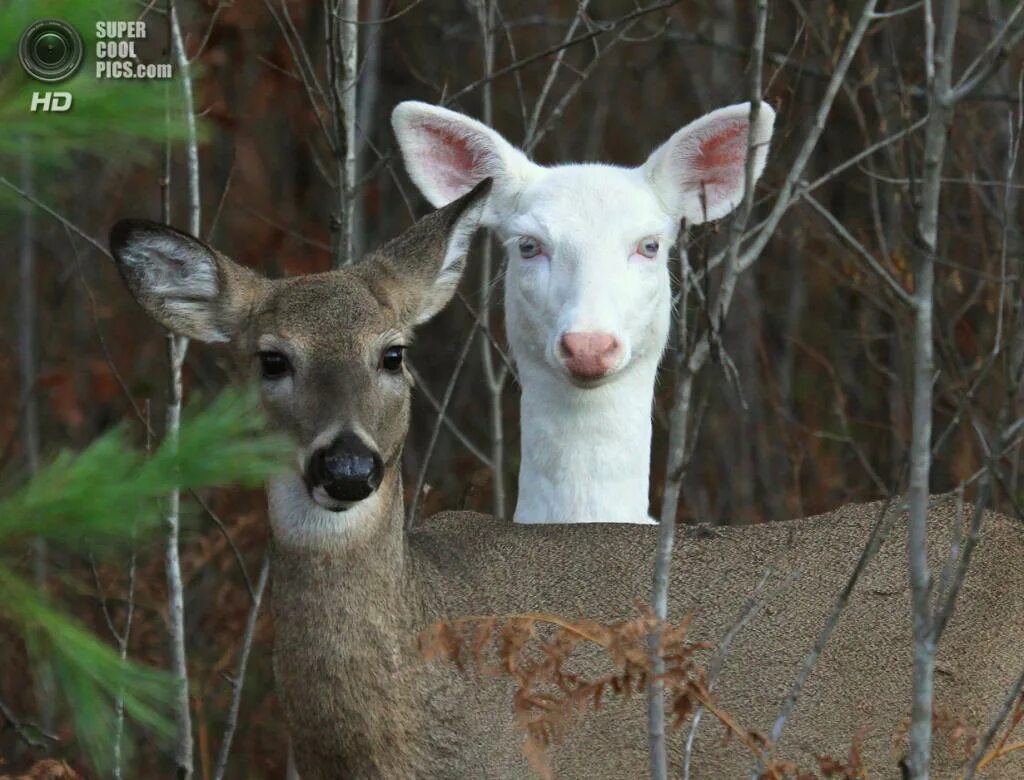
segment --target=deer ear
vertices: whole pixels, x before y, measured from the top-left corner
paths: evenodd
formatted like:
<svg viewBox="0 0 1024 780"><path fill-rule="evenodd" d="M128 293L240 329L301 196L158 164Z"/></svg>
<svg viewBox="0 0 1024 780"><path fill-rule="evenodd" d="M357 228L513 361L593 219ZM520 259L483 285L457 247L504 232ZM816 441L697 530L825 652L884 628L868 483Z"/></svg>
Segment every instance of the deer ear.
<svg viewBox="0 0 1024 780"><path fill-rule="evenodd" d="M463 196L426 216L357 266L357 270L380 297L390 300L399 312L400 319L411 327L430 320L451 300L461 278L472 239L481 222L492 185L491 179L484 179Z"/></svg>
<svg viewBox="0 0 1024 780"><path fill-rule="evenodd" d="M118 269L131 293L153 319L179 335L206 342L228 342L238 333L251 303L266 282L263 278L229 260L198 239L163 224L139 219L126 219L115 224L110 233L110 246Z"/></svg>
<svg viewBox="0 0 1024 780"><path fill-rule="evenodd" d="M443 206L468 192L485 178L493 178L495 194L491 207L498 205L496 199L515 196L541 169L494 130L477 121L457 112L415 101L408 101L397 105L392 114L392 124L408 172L414 183L430 203L436 207ZM489 224L493 221L486 212L482 217Z"/></svg>
<svg viewBox="0 0 1024 780"><path fill-rule="evenodd" d="M750 126L750 104L744 103L716 110L686 125L650 155L641 170L671 214L676 218L685 218L691 225L724 217L740 204L745 189L745 168ZM761 102L753 132L754 156L754 180L759 179L764 168L776 114L767 103Z"/></svg>

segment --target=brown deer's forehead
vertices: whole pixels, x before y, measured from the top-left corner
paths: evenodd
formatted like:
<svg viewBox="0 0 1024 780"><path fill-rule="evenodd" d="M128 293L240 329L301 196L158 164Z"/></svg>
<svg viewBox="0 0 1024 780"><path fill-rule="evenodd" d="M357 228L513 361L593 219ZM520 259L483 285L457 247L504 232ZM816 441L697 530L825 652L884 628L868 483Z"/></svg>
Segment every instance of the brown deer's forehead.
<svg viewBox="0 0 1024 780"><path fill-rule="evenodd" d="M396 325L395 313L375 297L363 281L345 270L283 280L277 283L256 314L256 329L262 334L271 334L287 340L310 345L338 346L364 343L394 329Z"/></svg>

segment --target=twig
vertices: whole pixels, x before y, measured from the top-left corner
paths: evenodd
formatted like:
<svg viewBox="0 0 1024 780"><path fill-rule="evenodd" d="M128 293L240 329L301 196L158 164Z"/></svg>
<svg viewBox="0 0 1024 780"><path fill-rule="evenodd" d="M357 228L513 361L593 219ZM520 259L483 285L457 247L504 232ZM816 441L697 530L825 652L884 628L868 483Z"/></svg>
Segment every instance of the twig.
<svg viewBox="0 0 1024 780"><path fill-rule="evenodd" d="M805 658L800 670L784 701L770 733L768 746L765 751L765 758L770 758L773 749L780 739L787 721L795 708L799 696L836 626L863 571L874 557L889 534L895 515L890 509L893 500L890 496L884 502L870 536L854 568L837 598L810 652ZM764 765L759 761L752 775L753 780L757 780Z"/></svg>
<svg viewBox="0 0 1024 780"><path fill-rule="evenodd" d="M137 564L137 552L135 534L135 524L133 523L129 568L126 613L124 627L119 635L113 631L122 663L127 661L128 649L135 612L135 595ZM115 724L113 741L114 775L116 780L122 780L123 775L122 762L122 743L125 719L124 690L119 688L115 703ZM145 405L146 416L146 451L151 451L152 439L148 423L149 419L150 406L148 398ZM112 627L112 622L108 617L108 622ZM103 614L107 615L106 605Z"/></svg>
<svg viewBox="0 0 1024 780"><path fill-rule="evenodd" d="M31 195L15 185L4 177L0 175L0 184L2 184L26 200L42 210L89 243L109 260L114 260L109 249L52 209L41 202Z"/></svg>
<svg viewBox="0 0 1024 780"><path fill-rule="evenodd" d="M59 738L43 729L33 722L17 718L4 700L0 697L0 714L15 733L26 745L36 749L43 750L49 747L45 741L34 736L33 732L38 734L42 737L53 742L58 742Z"/></svg>
<svg viewBox="0 0 1024 780"><path fill-rule="evenodd" d="M490 426L493 497L492 514L499 519L504 519L506 510L505 491L503 393L508 372L496 366L486 331L480 339L481 360L489 400L488 413ZM478 24L483 35L484 73L487 78L493 73L495 46L493 34L496 0L479 0L476 11ZM493 242L488 235L484 241L481 254L480 291L480 321L490 325L490 306L493 280ZM489 125L493 123L493 82L489 77L483 85L483 109L482 120Z"/></svg>
<svg viewBox="0 0 1024 780"><path fill-rule="evenodd" d="M1000 68L1007 58L1024 36L1024 23L1011 33L1011 27L1024 10L1024 2L1018 2L1002 26L975 60L967 67L957 83L952 89L950 99L952 103L960 102L969 96L988 80L993 73Z"/></svg>
<svg viewBox="0 0 1024 780"><path fill-rule="evenodd" d="M490 81L521 69L539 60L544 59L565 49L585 42L612 31L624 24L648 14L667 9L679 3L682 0L667 0L663 2L637 9L593 30L567 41L542 50L496 70L488 77L477 80L449 95L442 101L442 105L449 105L465 95L477 89Z"/></svg>
<svg viewBox="0 0 1024 780"><path fill-rule="evenodd" d="M190 488L189 493L214 523L230 548L240 570L243 580L251 599L255 600L256 594L241 552L227 528L225 524L202 497L194 490Z"/></svg>
<svg viewBox="0 0 1024 780"><path fill-rule="evenodd" d="M567 48L562 48L558 52L553 62L529 117L524 135L525 140L524 149L528 152L532 149L533 139L536 134L543 108L563 61ZM562 43L567 44L571 41L581 20L587 12L590 0L581 0L578 5L574 17L565 34Z"/></svg>
<svg viewBox="0 0 1024 780"><path fill-rule="evenodd" d="M1024 668L1022 670L1003 703L997 716L993 719L977 747L963 775L963 780L972 780L977 770L987 764L986 755L989 747L993 742L1000 727L1016 704L1024 693Z"/></svg>
<svg viewBox="0 0 1024 780"><path fill-rule="evenodd" d="M607 44L596 51L591 59L582 71L578 73L576 81L569 87L549 114L543 125L538 128L524 145L524 149L529 153L545 138L562 116L568 105L603 60L604 56L619 43L624 40L637 20L627 25Z"/></svg>
<svg viewBox="0 0 1024 780"><path fill-rule="evenodd" d="M987 468L981 482L973 510L967 536L958 552L950 556L951 570L944 579L943 586L940 590L932 620L933 643L937 646L952 614L975 549L981 538L983 516L991 491L992 473L995 469L997 459L1002 453L1002 448L993 448L988 457Z"/></svg>
<svg viewBox="0 0 1024 780"><path fill-rule="evenodd" d="M271 559L269 548L264 554L261 568L247 618L235 673L230 682L232 689L232 697L225 729L212 776L214 780L222 780L226 771L234 735L237 725L244 682L255 630L265 588L269 577Z"/></svg>
<svg viewBox="0 0 1024 780"><path fill-rule="evenodd" d="M316 74L302 40L291 21L286 2L282 2L280 15L271 0L264 0L264 4L280 30L299 71L299 79L302 84L325 142L333 154L335 150L335 140L324 121L320 99L325 95L316 77Z"/></svg>
<svg viewBox="0 0 1024 780"><path fill-rule="evenodd" d="M877 0L867 0L836 64L822 100L817 109L813 124L786 176L769 217L764 222L751 246L746 249L738 260L738 270L742 272L756 261L792 201L797 186L825 127L825 122L837 94L849 69L852 60L872 21Z"/></svg>
<svg viewBox="0 0 1024 780"><path fill-rule="evenodd" d="M708 664L706 684L709 692L713 690L716 679L728 657L733 640L739 633L764 607L766 600L764 596L765 586L772 573L772 568L768 567L741 609L733 623L726 632ZM693 745L704 711L704 707L700 706L694 712L685 742L683 765L683 779L689 780ZM785 587L792 578L788 578L780 588Z"/></svg>
<svg viewBox="0 0 1024 780"><path fill-rule="evenodd" d="M841 222L815 198L808 192L802 192L800 196L816 210L819 214L825 218L840 237L847 242L894 295L900 301L908 306L913 304L913 298L892 275L889 271L885 269L863 245L853 237Z"/></svg>
<svg viewBox="0 0 1024 780"><path fill-rule="evenodd" d="M444 414L449 405L459 376L477 334L478 324L474 323L464 342L443 397L441 401L441 408L435 422L420 471L406 521L406 530L411 530L416 522L426 481L427 472L436 442L438 438Z"/></svg>
<svg viewBox="0 0 1024 780"><path fill-rule="evenodd" d="M416 384L416 388L420 391L437 413L443 417L444 424L449 430L481 463L489 468L493 468L493 464L483 451L474 444L442 407L410 360L406 359L406 364Z"/></svg>

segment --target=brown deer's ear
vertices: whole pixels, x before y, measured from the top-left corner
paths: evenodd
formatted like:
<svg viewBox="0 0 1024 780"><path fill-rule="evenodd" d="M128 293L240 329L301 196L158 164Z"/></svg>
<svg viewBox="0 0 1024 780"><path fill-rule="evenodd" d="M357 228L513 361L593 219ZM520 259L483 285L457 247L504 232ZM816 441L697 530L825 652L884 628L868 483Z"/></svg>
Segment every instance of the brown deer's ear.
<svg viewBox="0 0 1024 780"><path fill-rule="evenodd" d="M198 239L163 224L141 219L126 219L115 224L110 233L110 244L117 268L133 296L153 319L179 335L206 342L226 342L232 340L240 329L253 301L267 283L265 279L223 256Z"/></svg>
<svg viewBox="0 0 1024 780"><path fill-rule="evenodd" d="M403 321L411 326L425 322L438 313L453 297L465 266L465 260L472 239L479 226L491 187L491 179L484 179L458 199L424 217L357 266L357 270L370 285L376 288L396 306Z"/></svg>

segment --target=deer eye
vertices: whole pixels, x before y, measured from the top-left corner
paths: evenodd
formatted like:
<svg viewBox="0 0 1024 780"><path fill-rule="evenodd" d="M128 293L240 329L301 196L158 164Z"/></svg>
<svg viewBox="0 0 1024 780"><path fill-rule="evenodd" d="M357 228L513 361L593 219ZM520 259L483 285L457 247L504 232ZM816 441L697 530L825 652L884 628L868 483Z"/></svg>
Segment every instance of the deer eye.
<svg viewBox="0 0 1024 780"><path fill-rule="evenodd" d="M660 248L660 243L657 237L650 236L643 239L638 243L635 249L636 253L648 258L655 258Z"/></svg>
<svg viewBox="0 0 1024 780"><path fill-rule="evenodd" d="M527 236L519 237L518 244L518 249L522 259L530 259L536 257L542 253L542 245L537 239Z"/></svg>
<svg viewBox="0 0 1024 780"><path fill-rule="evenodd" d="M383 370L392 373L398 373L402 369L404 354L406 347L402 345L394 345L388 347L382 351L380 365Z"/></svg>
<svg viewBox="0 0 1024 780"><path fill-rule="evenodd" d="M262 378L266 380L277 380L286 376L291 370L291 366L287 357L282 352L268 351L260 351L258 355L260 363Z"/></svg>

